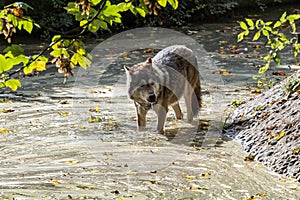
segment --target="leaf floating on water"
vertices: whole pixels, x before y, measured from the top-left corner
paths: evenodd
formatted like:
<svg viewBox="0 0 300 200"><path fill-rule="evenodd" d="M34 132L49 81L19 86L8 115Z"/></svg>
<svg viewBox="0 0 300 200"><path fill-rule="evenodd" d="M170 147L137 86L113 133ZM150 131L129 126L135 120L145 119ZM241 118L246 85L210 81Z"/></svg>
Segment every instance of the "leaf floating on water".
<svg viewBox="0 0 300 200"><path fill-rule="evenodd" d="M209 178L211 175L211 173L204 173L200 175L202 176L201 177L205 178Z"/></svg>
<svg viewBox="0 0 300 200"><path fill-rule="evenodd" d="M3 108L2 113L7 113L14 112L16 110L10 109L4 109Z"/></svg>
<svg viewBox="0 0 300 200"><path fill-rule="evenodd" d="M91 108L90 107L89 112L94 112L99 113L100 110L99 107L94 107L96 108Z"/></svg>
<svg viewBox="0 0 300 200"><path fill-rule="evenodd" d="M199 187L201 186L197 185L194 184L190 186L189 189L189 190L194 191L204 190L208 190L208 189L204 187Z"/></svg>
<svg viewBox="0 0 300 200"><path fill-rule="evenodd" d="M12 134L13 130L10 130L6 128L2 128L1 130L0 128L0 133L3 134L10 133L11 132Z"/></svg>
<svg viewBox="0 0 300 200"><path fill-rule="evenodd" d="M78 164L80 162L78 161L74 161L70 160L65 162L67 164Z"/></svg>
<svg viewBox="0 0 300 200"><path fill-rule="evenodd" d="M55 184L59 184L60 183L59 180L55 179L51 179L49 180Z"/></svg>
<svg viewBox="0 0 300 200"><path fill-rule="evenodd" d="M254 89L256 90L251 90L250 93L253 94L261 94L261 90L259 89Z"/></svg>
<svg viewBox="0 0 300 200"><path fill-rule="evenodd" d="M266 197L268 195L264 193L259 193L255 195L261 197Z"/></svg>
<svg viewBox="0 0 300 200"><path fill-rule="evenodd" d="M87 190L91 190L92 188L88 186L84 185L77 185L76 187L80 189Z"/></svg>
<svg viewBox="0 0 300 200"><path fill-rule="evenodd" d="M68 116L70 114L68 112L64 111L62 112L58 112L59 115L64 116Z"/></svg>
<svg viewBox="0 0 300 200"><path fill-rule="evenodd" d="M68 100L59 100L59 102L57 103L62 104L69 104Z"/></svg>
<svg viewBox="0 0 300 200"><path fill-rule="evenodd" d="M180 175L187 180L195 180L196 178L196 176L187 175L183 173Z"/></svg>
<svg viewBox="0 0 300 200"><path fill-rule="evenodd" d="M102 118L90 116L88 119L88 122L91 123L98 123L103 121L103 119Z"/></svg>

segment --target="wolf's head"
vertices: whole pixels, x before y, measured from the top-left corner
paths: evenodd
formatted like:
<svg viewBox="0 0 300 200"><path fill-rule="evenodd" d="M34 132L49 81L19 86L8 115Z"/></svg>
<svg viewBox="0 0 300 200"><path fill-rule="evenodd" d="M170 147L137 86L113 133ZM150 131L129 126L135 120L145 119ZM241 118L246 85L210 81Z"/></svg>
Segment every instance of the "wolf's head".
<svg viewBox="0 0 300 200"><path fill-rule="evenodd" d="M155 73L155 72L152 67L152 61L149 57L146 61L135 65L131 67L124 66L127 76L127 84L128 94L129 98L133 100L139 104L143 107L149 109L152 105L156 103L159 93L160 86L159 84L159 80Z"/></svg>

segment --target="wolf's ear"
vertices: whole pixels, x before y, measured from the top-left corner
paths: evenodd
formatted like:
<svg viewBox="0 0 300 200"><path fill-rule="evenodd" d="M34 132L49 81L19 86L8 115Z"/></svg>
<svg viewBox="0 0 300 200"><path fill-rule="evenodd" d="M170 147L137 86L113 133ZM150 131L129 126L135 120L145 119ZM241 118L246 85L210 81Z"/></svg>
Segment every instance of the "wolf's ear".
<svg viewBox="0 0 300 200"><path fill-rule="evenodd" d="M148 57L146 61L146 63L152 63L152 58L150 57Z"/></svg>

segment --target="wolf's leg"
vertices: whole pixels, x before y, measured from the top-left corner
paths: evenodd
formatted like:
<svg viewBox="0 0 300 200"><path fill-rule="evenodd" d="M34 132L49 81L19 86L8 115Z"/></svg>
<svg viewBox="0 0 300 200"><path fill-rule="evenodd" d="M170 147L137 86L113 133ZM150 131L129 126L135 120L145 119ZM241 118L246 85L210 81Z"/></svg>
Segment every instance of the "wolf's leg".
<svg viewBox="0 0 300 200"><path fill-rule="evenodd" d="M145 129L146 125L146 118L147 110L144 109L137 105L136 106L137 118L137 122L138 130L140 131Z"/></svg>
<svg viewBox="0 0 300 200"><path fill-rule="evenodd" d="M165 105L156 104L153 109L156 113L158 118L157 125L157 129L159 133L163 133L164 131L164 126L166 118L166 116L168 111L168 107L169 106Z"/></svg>
<svg viewBox="0 0 300 200"><path fill-rule="evenodd" d="M183 115L180 108L179 102L176 102L176 103L172 105L172 107L175 112L176 118L177 120L181 120L183 117Z"/></svg>
<svg viewBox="0 0 300 200"><path fill-rule="evenodd" d="M188 83L185 88L184 95L185 102L187 110L187 120L189 123L193 121L193 117L192 102L192 98L193 92L191 87Z"/></svg>

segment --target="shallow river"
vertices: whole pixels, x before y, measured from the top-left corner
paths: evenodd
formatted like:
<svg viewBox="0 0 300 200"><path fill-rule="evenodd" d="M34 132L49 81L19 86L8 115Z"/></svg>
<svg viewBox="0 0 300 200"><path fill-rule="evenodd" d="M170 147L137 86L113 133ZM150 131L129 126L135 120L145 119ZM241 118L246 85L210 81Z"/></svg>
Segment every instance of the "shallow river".
<svg viewBox="0 0 300 200"><path fill-rule="evenodd" d="M228 48L232 45L221 38L232 35L232 25L207 25L186 31L192 35L188 36L172 30L152 28L134 30L117 35L93 47L94 65L87 70L78 70L75 77L69 77L67 85L62 85L63 77L55 72L55 66L50 67L49 71L38 76L23 79L23 88L9 98L0 103L0 109L10 111L0 114L0 128L9 130L0 133L0 199L211 199L294 199L300 199L300 184L292 180L281 177L271 172L260 163L244 161L246 155L241 149L238 143L222 133L223 124L229 114L227 106L233 100L254 96L248 92L256 82L251 79L257 70L253 65L256 60L245 55L255 56L256 48L235 54ZM123 66L142 61L150 55L148 48L158 49L174 43L187 45L196 52L202 84L203 104L199 119L190 124L184 121L176 121L172 110L168 115L165 135L154 132L156 119L153 113L148 114L148 129L144 132L136 132L135 112L133 103L127 99ZM185 117L186 113L183 102L181 102ZM225 46L225 53L218 47ZM214 31L219 29L226 30L221 32ZM204 47L198 43L204 43Z"/></svg>

